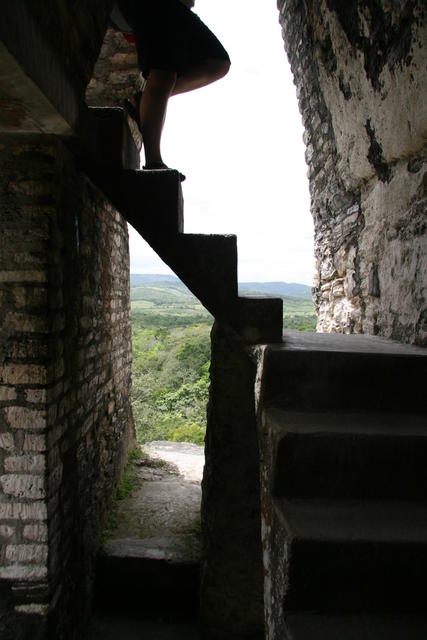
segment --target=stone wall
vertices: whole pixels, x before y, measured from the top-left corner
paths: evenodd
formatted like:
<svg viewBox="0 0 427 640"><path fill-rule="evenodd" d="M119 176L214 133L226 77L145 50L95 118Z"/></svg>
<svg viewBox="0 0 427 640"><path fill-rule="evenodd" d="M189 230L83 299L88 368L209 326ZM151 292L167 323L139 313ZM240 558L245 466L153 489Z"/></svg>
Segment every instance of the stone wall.
<svg viewBox="0 0 427 640"><path fill-rule="evenodd" d="M92 106L116 106L121 104L124 99L141 89L142 83L142 78L139 72L136 49L134 45L127 42L121 33L108 29L105 35L99 56L95 66L93 74L86 91L86 102Z"/></svg>
<svg viewBox="0 0 427 640"><path fill-rule="evenodd" d="M286 48L294 75L305 131L306 155L309 171L318 277L314 295L319 314L318 330L378 334L407 342L427 344L426 274L427 270L426 210L427 138L427 73L425 62L427 35L427 9L424 0L397 2L390 0L356 0L346 3L335 0L279 0L280 16Z"/></svg>
<svg viewBox="0 0 427 640"><path fill-rule="evenodd" d="M47 141L42 144L17 142L0 145L0 214L2 231L0 249L0 636L5 640L46 638L47 628L54 638L81 638L85 615L90 605L90 590L100 526L107 505L116 486L134 435L129 399L131 354L129 307L129 260L126 224L85 177L77 171L72 159L62 144Z"/></svg>

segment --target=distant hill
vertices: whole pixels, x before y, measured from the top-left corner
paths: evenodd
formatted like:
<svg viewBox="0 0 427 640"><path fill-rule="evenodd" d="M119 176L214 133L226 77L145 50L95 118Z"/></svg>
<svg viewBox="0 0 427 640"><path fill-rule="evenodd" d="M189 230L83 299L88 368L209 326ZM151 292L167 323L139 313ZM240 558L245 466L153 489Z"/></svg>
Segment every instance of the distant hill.
<svg viewBox="0 0 427 640"><path fill-rule="evenodd" d="M160 282L175 282L180 283L180 280L176 276L164 274L130 274L130 286L133 287L139 284L152 284Z"/></svg>
<svg viewBox="0 0 427 640"><path fill-rule="evenodd" d="M275 282L243 282L238 285L240 294L256 294L271 295L281 297L288 297L310 299L312 298L311 289L312 288L307 285L297 283Z"/></svg>
<svg viewBox="0 0 427 640"><path fill-rule="evenodd" d="M144 274L131 274L131 291L132 321L134 326L155 327L183 327L205 323L212 323L212 317L182 282L176 276L157 274L152 275ZM284 327L290 329L314 330L316 323L315 309L311 296L311 289L306 285L296 283L274 282L251 282L239 284L239 293L243 296L260 296L281 297L283 301Z"/></svg>
<svg viewBox="0 0 427 640"><path fill-rule="evenodd" d="M297 283L275 282L244 282L239 284L239 293L242 295L266 295L282 297L300 298L308 300L311 300L311 288L307 285ZM134 289L140 287L146 290L146 287L154 286L156 290L161 289L165 294L167 289L173 296L180 293L185 296L191 295L187 288L176 276L161 274L131 274L130 279L130 286ZM132 300L140 299L136 291L132 291ZM141 289L140 295L143 293Z"/></svg>

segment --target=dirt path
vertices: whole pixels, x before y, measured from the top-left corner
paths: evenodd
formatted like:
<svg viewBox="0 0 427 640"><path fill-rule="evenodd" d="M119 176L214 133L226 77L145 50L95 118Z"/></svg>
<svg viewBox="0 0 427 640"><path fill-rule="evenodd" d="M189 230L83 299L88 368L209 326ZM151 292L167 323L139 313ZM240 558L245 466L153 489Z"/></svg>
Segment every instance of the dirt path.
<svg viewBox="0 0 427 640"><path fill-rule="evenodd" d="M133 488L126 498L117 502L110 527L107 533L104 548L107 554L118 556L141 555L154 558L161 557L197 561L200 553L200 519L201 483L204 461L204 448L190 443L155 442L144 446L145 457L134 462L134 467L131 471Z"/></svg>

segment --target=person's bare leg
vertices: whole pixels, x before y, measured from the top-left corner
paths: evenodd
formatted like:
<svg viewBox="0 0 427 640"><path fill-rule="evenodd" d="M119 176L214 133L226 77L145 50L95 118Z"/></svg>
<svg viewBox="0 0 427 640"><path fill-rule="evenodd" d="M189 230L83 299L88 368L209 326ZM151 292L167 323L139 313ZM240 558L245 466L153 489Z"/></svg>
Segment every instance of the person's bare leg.
<svg viewBox="0 0 427 640"><path fill-rule="evenodd" d="M211 59L207 59L194 66L189 68L185 73L177 78L171 95L176 95L194 90L208 85L223 77L228 73L230 66L230 62L226 60Z"/></svg>
<svg viewBox="0 0 427 640"><path fill-rule="evenodd" d="M152 69L148 77L142 95L139 101L139 109L140 127L144 145L146 168L157 168L166 167L161 156L161 139L168 103L170 96L192 91L212 83L226 75L230 67L230 63L225 60L217 60L211 59L202 62L192 67L179 77L174 72ZM133 96L131 100L137 107L137 96Z"/></svg>
<svg viewBox="0 0 427 640"><path fill-rule="evenodd" d="M173 91L176 82L177 74L174 72L152 69L148 77L146 84L140 100L139 107L140 127L143 140L145 155L145 164L146 168L154 167L159 168L164 165L161 154L161 137L166 115L168 101Z"/></svg>

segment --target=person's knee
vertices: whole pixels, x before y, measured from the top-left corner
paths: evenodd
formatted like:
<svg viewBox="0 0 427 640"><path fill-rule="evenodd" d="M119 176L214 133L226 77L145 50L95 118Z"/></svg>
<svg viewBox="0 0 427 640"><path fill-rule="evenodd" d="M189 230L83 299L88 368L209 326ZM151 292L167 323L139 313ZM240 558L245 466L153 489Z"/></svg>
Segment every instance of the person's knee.
<svg viewBox="0 0 427 640"><path fill-rule="evenodd" d="M230 68L231 64L229 60L224 60L220 59L211 61L212 63L212 71L216 79L220 79L224 77L228 72Z"/></svg>
<svg viewBox="0 0 427 640"><path fill-rule="evenodd" d="M231 64L230 60L223 60L221 66L221 77L224 77L229 72L231 65Z"/></svg>

